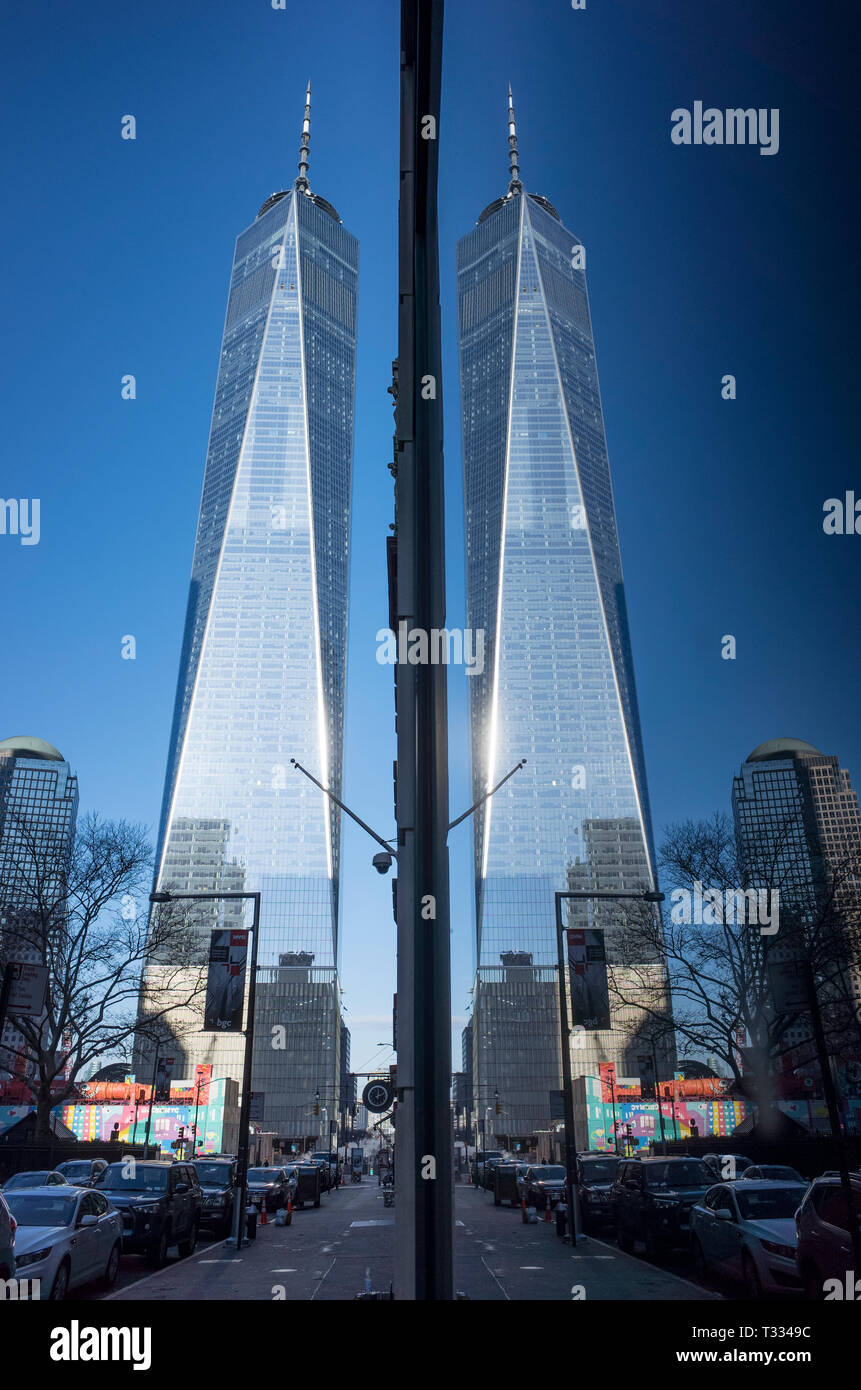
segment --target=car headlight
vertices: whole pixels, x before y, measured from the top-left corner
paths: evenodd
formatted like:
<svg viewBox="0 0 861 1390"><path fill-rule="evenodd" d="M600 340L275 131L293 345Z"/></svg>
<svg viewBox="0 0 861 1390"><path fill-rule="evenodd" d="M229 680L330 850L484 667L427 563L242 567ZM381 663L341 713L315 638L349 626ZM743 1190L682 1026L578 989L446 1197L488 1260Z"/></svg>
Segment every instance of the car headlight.
<svg viewBox="0 0 861 1390"><path fill-rule="evenodd" d="M204 1198L204 1207L219 1207L223 1205L225 1201L225 1197L222 1195L211 1195Z"/></svg>
<svg viewBox="0 0 861 1390"><path fill-rule="evenodd" d="M784 1244L762 1240L761 1243L762 1248L769 1253L789 1259L794 1259L795 1255L795 1248Z"/></svg>
<svg viewBox="0 0 861 1390"><path fill-rule="evenodd" d="M15 1259L16 1269L20 1269L45 1259L51 1252L52 1247L49 1246L37 1251L19 1256Z"/></svg>

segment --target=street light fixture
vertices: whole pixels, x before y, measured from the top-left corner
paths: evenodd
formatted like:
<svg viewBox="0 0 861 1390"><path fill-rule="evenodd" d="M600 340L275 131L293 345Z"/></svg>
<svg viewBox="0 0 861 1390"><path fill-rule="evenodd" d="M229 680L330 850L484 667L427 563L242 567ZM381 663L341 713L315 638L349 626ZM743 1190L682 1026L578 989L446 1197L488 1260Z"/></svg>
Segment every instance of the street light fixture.
<svg viewBox="0 0 861 1390"><path fill-rule="evenodd" d="M242 1233L245 1222L245 1208L249 1145L252 1061L255 1013L257 964L260 927L261 893L236 891L183 893L168 891L150 893L150 903L163 904L181 900L195 901L251 900L253 904L252 942L240 1109L236 1176L234 1189L233 1230L227 1241L239 1249L243 1242Z"/></svg>

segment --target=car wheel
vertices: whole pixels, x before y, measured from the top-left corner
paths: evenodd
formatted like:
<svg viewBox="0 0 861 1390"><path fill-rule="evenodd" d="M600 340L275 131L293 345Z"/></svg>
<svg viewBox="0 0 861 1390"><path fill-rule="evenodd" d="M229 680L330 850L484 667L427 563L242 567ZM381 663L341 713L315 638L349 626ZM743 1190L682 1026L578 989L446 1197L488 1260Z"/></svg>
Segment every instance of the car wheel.
<svg viewBox="0 0 861 1390"><path fill-rule="evenodd" d="M692 1245L692 1252L695 1275L697 1279L702 1280L706 1279L708 1275L708 1264L702 1244L698 1238L694 1238Z"/></svg>
<svg viewBox="0 0 861 1390"><path fill-rule="evenodd" d="M752 1300L761 1300L763 1296L763 1291L759 1273L751 1256L746 1251L742 1260L742 1276L747 1296Z"/></svg>
<svg viewBox="0 0 861 1390"><path fill-rule="evenodd" d="M494 1195L494 1205L497 1206L501 1205L501 1199L496 1195Z"/></svg>
<svg viewBox="0 0 861 1390"><path fill-rule="evenodd" d="M118 1240L111 1249L102 1279L103 1286L107 1288L112 1288L117 1279L119 1271L121 1252L120 1244Z"/></svg>
<svg viewBox="0 0 861 1390"><path fill-rule="evenodd" d="M49 1297L51 1301L63 1301L68 1291L69 1283L70 1269L68 1261L64 1260L58 1270L53 1283Z"/></svg>
<svg viewBox="0 0 861 1390"><path fill-rule="evenodd" d="M616 1236L619 1247L624 1253L633 1253L635 1242L633 1235L625 1229L621 1223L617 1222L616 1227Z"/></svg>
<svg viewBox="0 0 861 1390"><path fill-rule="evenodd" d="M158 1269L166 1263L169 1244L169 1228L165 1227L158 1238L151 1242L147 1251L147 1261Z"/></svg>
<svg viewBox="0 0 861 1390"><path fill-rule="evenodd" d="M321 1203L319 1194L314 1200L314 1208L319 1208Z"/></svg>
<svg viewBox="0 0 861 1390"><path fill-rule="evenodd" d="M191 1230L187 1238L179 1243L178 1248L180 1256L186 1258L193 1254L197 1244L198 1232L198 1223L196 1219L192 1224Z"/></svg>

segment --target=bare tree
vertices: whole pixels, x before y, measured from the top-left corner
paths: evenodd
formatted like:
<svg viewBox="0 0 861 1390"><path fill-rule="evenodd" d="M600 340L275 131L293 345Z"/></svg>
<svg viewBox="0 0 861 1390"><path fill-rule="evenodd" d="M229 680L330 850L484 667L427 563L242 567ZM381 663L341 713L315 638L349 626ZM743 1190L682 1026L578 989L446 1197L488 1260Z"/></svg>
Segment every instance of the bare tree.
<svg viewBox="0 0 861 1390"><path fill-rule="evenodd" d="M48 967L47 997L41 1017L9 1016L18 1036L11 1046L4 1047L5 1065L16 1069L36 1104L36 1137L50 1133L50 1110L74 1094L78 1077L90 1063L106 1053L125 1054L138 1027L138 996L143 970L157 965L158 991L148 990L148 1023L150 1027L195 1003L205 988L205 960L200 937L179 904L157 914L150 927L145 903L152 872L152 854L144 828L121 821L111 823L91 814L81 822L70 850L20 819L15 825L0 884L0 964L21 959Z"/></svg>
<svg viewBox="0 0 861 1390"><path fill-rule="evenodd" d="M688 822L669 828L659 856L670 907L660 915L644 909L628 915L618 946L625 969L613 972L610 983L615 1005L638 1005L660 1025L666 1003L650 971L637 963L665 951L673 998L673 1020L683 1053L712 1053L725 1064L739 1092L758 1104L763 1118L773 1106L773 1072L787 1053L798 1066L816 1058L809 1016L804 1007L777 1007L774 972L791 963L811 965L832 1054L861 1043L857 970L861 958L856 883L860 865L849 861L820 868L813 883L806 881L792 842L793 826L790 821L757 850L756 862L741 856L731 821L718 813L710 822ZM689 910L695 900L703 905L696 912ZM774 907L779 913L774 931Z"/></svg>

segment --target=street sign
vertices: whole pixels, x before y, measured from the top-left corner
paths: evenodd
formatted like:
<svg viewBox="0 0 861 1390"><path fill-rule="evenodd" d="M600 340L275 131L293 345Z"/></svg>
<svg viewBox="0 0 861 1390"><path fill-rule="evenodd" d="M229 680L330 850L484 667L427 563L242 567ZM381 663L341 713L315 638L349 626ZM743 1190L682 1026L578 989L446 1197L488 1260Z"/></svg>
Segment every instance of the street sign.
<svg viewBox="0 0 861 1390"><path fill-rule="evenodd" d="M370 1113L381 1113L390 1109L394 1099L394 1089L390 1082L383 1080L370 1080L364 1088L362 1096L362 1103Z"/></svg>
<svg viewBox="0 0 861 1390"><path fill-rule="evenodd" d="M256 1122L262 1122L264 1118L265 1098L265 1093L261 1092L251 1092L250 1097L249 1120Z"/></svg>
<svg viewBox="0 0 861 1390"><path fill-rule="evenodd" d="M9 961L7 965L10 982L7 1009L8 1014L22 1016L26 1015L37 1016L42 1013L48 978L48 968L30 963Z"/></svg>

